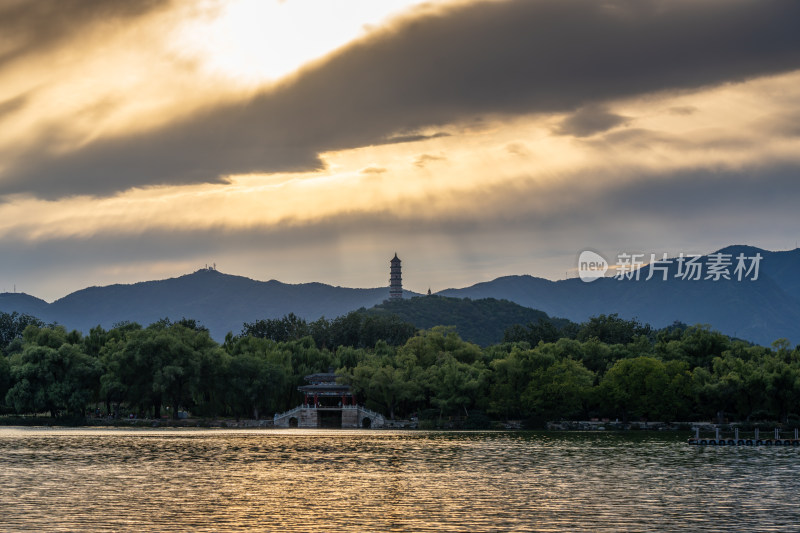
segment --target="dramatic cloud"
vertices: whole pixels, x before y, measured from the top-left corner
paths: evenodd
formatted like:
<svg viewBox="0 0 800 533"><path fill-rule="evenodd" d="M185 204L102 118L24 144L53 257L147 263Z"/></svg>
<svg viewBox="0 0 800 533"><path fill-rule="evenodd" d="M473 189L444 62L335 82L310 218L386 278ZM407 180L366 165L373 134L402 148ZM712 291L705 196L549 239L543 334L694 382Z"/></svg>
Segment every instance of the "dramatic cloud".
<svg viewBox="0 0 800 533"><path fill-rule="evenodd" d="M12 285L50 300L90 284L106 284L163 278L189 272L215 261L224 272L289 282L323 281L348 286L385 286L388 261L396 246L404 262L405 287L418 291L466 285L505 274L532 274L560 279L583 248L598 249L609 258L622 251L660 252L710 252L731 243L731 234L744 242L779 250L793 245L795 240L796 200L800 195L799 165L765 172L757 168L723 174L711 171L682 172L666 175L653 174L633 183L600 177L606 185L601 190L580 186L581 175L572 178L557 186L544 189L534 182L520 179L516 188L501 185L455 194L450 205L428 198L405 202L401 212L361 209L345 214L228 229L219 225L146 228L142 231L119 232L114 226L89 236L56 236L35 241L6 236L0 243L4 266L0 289L10 290ZM763 220L769 220L774 229L764 233ZM319 270L319 257L325 257L324 273ZM52 276L51 265L57 265L59 276ZM67 276L76 280L64 283Z"/></svg>
<svg viewBox="0 0 800 533"><path fill-rule="evenodd" d="M735 242L780 249L794 244L800 184L800 3L788 0L445 0L420 5L364 29L360 12L341 20L303 9L303 3L220 0L189 2L0 1L0 290L17 287L50 300L84 286L176 276L215 262L226 272L289 282L319 281L350 286L385 286L387 261L396 250L403 259L407 287L421 292L522 273L560 278L585 247L613 256L616 252L709 252ZM270 26L277 35L263 65L249 73L236 51L225 50L226 39ZM408 7L410 1L395 0L378 17ZM290 14L300 34L279 35ZM297 35L320 39L310 51ZM330 36L321 30L341 24ZM231 71L217 71L232 59Z"/></svg>
<svg viewBox="0 0 800 533"><path fill-rule="evenodd" d="M164 126L127 135L100 136L71 150L54 151L38 141L16 151L0 175L0 193L29 193L51 198L76 194L109 194L132 187L170 183L219 182L231 174L322 169L321 152L378 144L393 136L449 124L458 125L486 115L572 111L611 100L645 93L692 89L800 68L800 33L795 30L800 16L800 3L781 0L612 0L604 3L593 0L502 1L491 1L421 8L305 69L297 75L246 100L217 105ZM587 124L576 117L579 134ZM69 135L56 129L52 135ZM601 120L594 128L610 124Z"/></svg>
<svg viewBox="0 0 800 533"><path fill-rule="evenodd" d="M562 122L556 131L561 134L582 137L588 136L608 130L612 128L626 123L627 118L610 112L602 107L587 107L579 110Z"/></svg>
<svg viewBox="0 0 800 533"><path fill-rule="evenodd" d="M361 170L360 173L369 175L370 174L379 174L387 172L386 168L371 166L373 167L367 167Z"/></svg>
<svg viewBox="0 0 800 533"><path fill-rule="evenodd" d="M0 121L3 117L5 115L11 114L21 109L28 103L29 99L29 95L21 95L16 97L0 102Z"/></svg>
<svg viewBox="0 0 800 533"><path fill-rule="evenodd" d="M424 168L428 163L438 161L442 161L446 159L446 157L429 154L422 154L416 157L414 161L414 165L420 168Z"/></svg>
<svg viewBox="0 0 800 533"><path fill-rule="evenodd" d="M121 24L130 24L136 19L157 11L167 9L172 2L168 0L129 0L121 2L99 2L83 0L37 0L33 2L24 0L5 0L0 6L0 69L9 63L20 60L32 55L50 51L66 42L82 39L100 26L108 29Z"/></svg>

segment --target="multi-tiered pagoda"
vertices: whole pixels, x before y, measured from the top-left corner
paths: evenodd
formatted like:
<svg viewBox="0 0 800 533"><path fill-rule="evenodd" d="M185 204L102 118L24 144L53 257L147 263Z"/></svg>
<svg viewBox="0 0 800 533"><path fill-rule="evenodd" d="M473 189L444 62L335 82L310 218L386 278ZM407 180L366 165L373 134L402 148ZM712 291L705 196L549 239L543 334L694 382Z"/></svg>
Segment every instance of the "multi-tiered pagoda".
<svg viewBox="0 0 800 533"><path fill-rule="evenodd" d="M389 290L390 299L402 299L403 289L402 291L401 261L395 252L394 258L390 262L390 292Z"/></svg>

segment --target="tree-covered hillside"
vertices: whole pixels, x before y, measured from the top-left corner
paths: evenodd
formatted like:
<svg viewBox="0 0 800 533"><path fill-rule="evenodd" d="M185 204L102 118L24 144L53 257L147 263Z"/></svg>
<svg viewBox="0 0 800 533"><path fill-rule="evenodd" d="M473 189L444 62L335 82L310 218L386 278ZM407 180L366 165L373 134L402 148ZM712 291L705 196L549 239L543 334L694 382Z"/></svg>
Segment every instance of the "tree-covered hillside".
<svg viewBox="0 0 800 533"><path fill-rule="evenodd" d="M570 322L563 319L550 319L547 314L541 311L524 307L509 301L487 298L474 300L467 298L453 298L433 295L401 300L388 300L369 309L360 311L368 315L383 316L397 316L401 321L410 323L420 329L429 329L436 326L454 326L457 333L462 339L482 346L486 346L501 342L507 329L516 324L526 324L547 321L560 328Z"/></svg>

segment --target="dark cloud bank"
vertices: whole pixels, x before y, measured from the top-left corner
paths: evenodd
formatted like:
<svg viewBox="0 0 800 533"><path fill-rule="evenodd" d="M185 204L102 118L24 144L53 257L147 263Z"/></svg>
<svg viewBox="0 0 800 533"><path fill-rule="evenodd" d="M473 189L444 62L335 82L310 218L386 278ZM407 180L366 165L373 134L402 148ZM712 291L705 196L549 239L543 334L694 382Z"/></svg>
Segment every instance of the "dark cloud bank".
<svg viewBox="0 0 800 533"><path fill-rule="evenodd" d="M0 69L9 63L40 53L47 52L70 41L84 37L87 32L100 26L112 27L119 24L129 24L136 19L158 10L165 9L173 2L169 0L131 0L106 2L95 0L0 0Z"/></svg>
<svg viewBox="0 0 800 533"><path fill-rule="evenodd" d="M108 194L134 186L216 181L226 174L249 172L297 171L321 168L318 152L382 143L391 136L492 114L511 114L596 109L604 100L662 90L690 89L800 68L800 2L789 0L609 0L522 0L464 5L444 11L429 8L344 49L271 90L239 104L214 108L156 131L111 139L101 139L68 155L52 155L44 144L14 158L15 163L0 178L0 194L27 192L50 198L76 194ZM585 134L615 124L615 116L594 113L563 124L563 133Z"/></svg>

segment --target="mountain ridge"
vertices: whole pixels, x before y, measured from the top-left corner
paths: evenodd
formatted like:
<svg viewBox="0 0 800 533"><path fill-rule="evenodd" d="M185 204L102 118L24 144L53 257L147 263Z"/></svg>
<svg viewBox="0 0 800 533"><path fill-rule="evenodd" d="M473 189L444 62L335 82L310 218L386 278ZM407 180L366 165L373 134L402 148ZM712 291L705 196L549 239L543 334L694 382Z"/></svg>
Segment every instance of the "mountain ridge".
<svg viewBox="0 0 800 533"><path fill-rule="evenodd" d="M700 261L707 265L709 256L719 253L735 255L739 253L762 254L758 280L739 281L735 279L715 281L702 279L697 281L676 279L677 264L670 265L667 280L619 280L608 277L586 283L577 278L555 281L529 276L507 276L461 289L448 289L437 293L445 296L479 298L490 297L505 299L580 323L595 315L615 313L626 319L635 318L656 327L664 327L676 321L708 324L724 333L747 339L760 344L769 344L781 337L800 342L800 250L773 252L754 247L733 245L702 257Z"/></svg>
<svg viewBox="0 0 800 533"><path fill-rule="evenodd" d="M783 336L796 344L800 338L800 249L773 252L745 245L732 245L714 252L729 254L734 258L738 253L762 254L758 281L675 280L675 264L670 267L668 280L633 281L602 278L588 284L576 278L554 281L525 274L505 276L459 289L452 288L437 292L439 296L476 299L489 298L507 301L580 323L595 315L616 313L625 318L634 318L658 328L677 322L708 324L724 333L766 345ZM243 323L265 318L279 318L291 312L308 320L338 317L356 309L373 307L388 299L389 287L350 288L315 282L289 284L275 280L261 281L206 268L177 277L126 284L87 287L69 294L50 303L25 293L0 293L0 311L24 313L85 332L98 325L108 328L119 322L130 321L146 325L162 318L193 318L208 328L215 339L222 340L228 332L240 333ZM404 290L404 298L417 295Z"/></svg>
<svg viewBox="0 0 800 533"><path fill-rule="evenodd" d="M260 281L211 269L201 269L192 273L167 279L89 287L76 291L49 303L31 296L24 300L14 293L0 293L0 311L32 314L47 322L56 322L70 329L77 329L85 332L98 325L108 328L119 322L136 322L146 325L163 318L178 319L185 317L195 319L210 330L213 337L221 341L228 332L240 333L243 323L263 318L279 318L291 312L312 320L324 316L332 318L361 307L370 307L388 298L388 287L357 289L332 286L317 282L289 284L274 280Z"/></svg>

